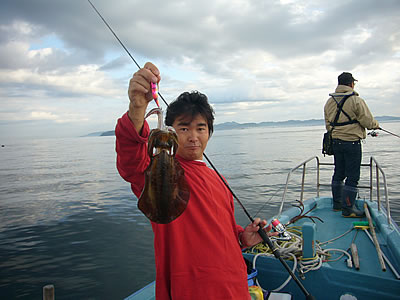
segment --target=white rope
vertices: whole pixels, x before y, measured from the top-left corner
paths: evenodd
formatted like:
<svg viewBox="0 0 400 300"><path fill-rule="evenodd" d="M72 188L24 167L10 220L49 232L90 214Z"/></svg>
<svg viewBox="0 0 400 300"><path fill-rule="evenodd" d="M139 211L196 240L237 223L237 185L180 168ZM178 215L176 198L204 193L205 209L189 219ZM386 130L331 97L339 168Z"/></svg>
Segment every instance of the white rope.
<svg viewBox="0 0 400 300"><path fill-rule="evenodd" d="M272 290L277 292L284 288L289 282L292 278L290 274L289 274L288 278L277 288ZM260 253L256 255L255 255L253 259L253 269L256 269L256 261L259 256L273 256L272 254L264 253ZM294 262L294 263L292 271L294 273L297 267L297 260L296 256L290 253L288 254L293 258ZM265 292L266 290L262 288L258 281L257 277L256 280L256 284Z"/></svg>
<svg viewBox="0 0 400 300"><path fill-rule="evenodd" d="M352 229L328 241L321 243L315 243L315 257L308 259L302 258L298 259L297 256L301 257L302 253L302 244L303 240L301 236L297 235L296 233L290 232L292 239L288 241L283 242L279 245L277 242L278 240L271 237L280 254L284 259L293 258L294 263L292 272L294 273L297 267L299 273L302 275L310 271L314 271L320 269L322 266L323 262L326 258L331 256L331 252L338 252L347 256L347 264L350 269L352 266L352 259L349 253L345 250L333 248L329 249L322 249L321 245L327 244L348 234ZM273 257L273 253L262 252L255 255L252 263L253 269L256 269L256 261L259 256ZM287 279L277 288L271 291L280 291L289 283L292 278L289 274ZM265 291L260 285L256 277L255 283Z"/></svg>

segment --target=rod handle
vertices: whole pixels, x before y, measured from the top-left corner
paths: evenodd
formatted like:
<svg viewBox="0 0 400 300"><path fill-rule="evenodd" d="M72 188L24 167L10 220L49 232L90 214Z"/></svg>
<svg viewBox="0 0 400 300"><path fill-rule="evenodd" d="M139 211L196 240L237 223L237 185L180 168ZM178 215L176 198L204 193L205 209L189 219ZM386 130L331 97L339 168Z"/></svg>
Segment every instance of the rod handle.
<svg viewBox="0 0 400 300"><path fill-rule="evenodd" d="M280 258L280 254L278 249L274 246L272 242L265 231L260 227L258 231L258 233L261 237L262 238L264 243L266 243L273 253L276 258Z"/></svg>
<svg viewBox="0 0 400 300"><path fill-rule="evenodd" d="M275 247L265 231L260 227L258 231L258 233L271 250L276 258L278 259L287 271L298 286L302 291L306 297L306 300L315 300L315 299L305 288L302 284L289 267L287 263L284 261L280 255L279 249Z"/></svg>

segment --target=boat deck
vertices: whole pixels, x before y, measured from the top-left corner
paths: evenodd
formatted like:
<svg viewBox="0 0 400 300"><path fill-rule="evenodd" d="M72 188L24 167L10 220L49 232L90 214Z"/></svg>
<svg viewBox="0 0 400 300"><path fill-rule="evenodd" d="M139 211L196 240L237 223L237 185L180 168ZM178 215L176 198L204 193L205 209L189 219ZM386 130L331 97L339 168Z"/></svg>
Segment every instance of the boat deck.
<svg viewBox="0 0 400 300"><path fill-rule="evenodd" d="M146 286L132 294L123 300L155 300L155 281L152 282Z"/></svg>
<svg viewBox="0 0 400 300"><path fill-rule="evenodd" d="M356 295L358 299L376 299L377 295L382 299L397 299L400 294L400 281L398 277L400 262L399 249L393 245L400 245L399 230L396 224L388 226L380 223L378 218L385 218L377 210L376 203L367 201L371 215L377 225L375 229L381 249L387 258L398 272L393 272L386 262L386 271L382 271L375 246L363 229L353 229L353 221L367 221L367 218L342 218L341 213L332 211L331 197L310 199L304 202L305 207L304 211L307 211L317 204L316 208L306 215L320 217L324 222L316 221L315 239L317 243L322 243L341 236L341 237L329 243L322 244L321 249L341 249L351 254L350 247L352 241L357 246L360 264L360 269L349 268L346 262L348 257L339 253L335 253L323 263L319 270L309 271L302 276L296 271L295 273L309 292L318 299L338 299L346 293ZM261 256L257 257L256 266L260 275L258 277L260 283L263 288L270 291L281 285L289 275L277 258ZM304 297L299 288L292 280L282 291L290 292L296 300ZM279 217L282 224L287 223L293 217L299 214L299 209L291 208ZM301 227L305 222L313 222L306 217L297 221L293 226ZM255 255L251 254L243 254L246 258L252 261ZM363 201L358 200L358 206L362 207ZM293 263L288 260L288 264L292 269ZM374 298L367 298L373 294Z"/></svg>
<svg viewBox="0 0 400 300"><path fill-rule="evenodd" d="M354 229L353 222L360 221L367 221L367 218L345 218L341 216L341 212L334 212L332 209L331 198L320 198L317 207L308 215L317 216L322 219L325 223L316 220L316 240L322 243L340 236L350 230L350 232L339 238L329 243L324 244L323 248L338 248L344 250L348 250L352 242L357 245L360 263L360 269L367 274L371 273L375 276L381 275L382 277L393 278L393 274L388 267L388 272L377 272L380 268L380 266L375 246L363 229ZM381 250L386 254L390 261L395 261L399 263L390 250L388 246L388 240L384 239L386 235L381 233L382 230L389 230L386 228L381 228L377 227L375 229ZM327 263L337 268L348 269L343 260ZM307 222L312 222L305 217L294 224L300 226ZM306 210L309 206L311 209L316 202L311 200L308 204ZM362 201L358 200L360 209L362 206ZM289 215L292 211L288 210L285 214ZM368 201L369 206L376 206ZM363 260L369 261L363 264ZM373 213L373 209L369 209ZM298 212L298 209L293 209Z"/></svg>

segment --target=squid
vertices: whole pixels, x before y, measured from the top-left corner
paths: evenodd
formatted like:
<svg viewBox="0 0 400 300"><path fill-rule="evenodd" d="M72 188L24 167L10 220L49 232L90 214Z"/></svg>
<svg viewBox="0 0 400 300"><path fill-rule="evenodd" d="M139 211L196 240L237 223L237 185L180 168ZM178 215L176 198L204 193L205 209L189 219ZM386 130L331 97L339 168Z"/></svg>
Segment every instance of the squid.
<svg viewBox="0 0 400 300"><path fill-rule="evenodd" d="M138 207L147 218L153 222L161 224L166 224L171 222L178 218L186 209L190 196L190 190L184 175L184 170L180 164L175 158L178 147L178 139L175 130L171 127L165 128L163 125L163 114L161 108L153 108L146 116L146 118L151 115L156 113L158 116L158 128L151 130L148 143L148 154L150 158L150 162L145 171L145 182L144 187L138 201Z"/></svg>

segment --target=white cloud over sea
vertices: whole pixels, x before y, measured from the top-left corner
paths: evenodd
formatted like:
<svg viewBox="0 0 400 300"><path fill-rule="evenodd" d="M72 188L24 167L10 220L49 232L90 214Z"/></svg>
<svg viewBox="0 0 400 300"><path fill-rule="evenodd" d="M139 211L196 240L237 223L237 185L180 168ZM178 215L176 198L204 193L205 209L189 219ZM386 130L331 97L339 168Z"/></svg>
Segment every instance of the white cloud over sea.
<svg viewBox="0 0 400 300"><path fill-rule="evenodd" d="M216 124L235 120L240 123L249 122L319 119L323 117L323 106L330 92L335 90L338 75L344 71L351 72L359 81L355 88L366 101L375 116L389 115L400 116L400 7L400 1L395 0L281 1L223 0L197 1L91 0L141 66L147 61L152 61L160 68L162 77L160 91L169 102L185 90L198 90L207 94L216 111ZM86 0L63 1L59 0L2 0L0 6L0 136L75 136L97 131L113 129L117 119L128 107L127 88L129 79L137 68Z"/></svg>

